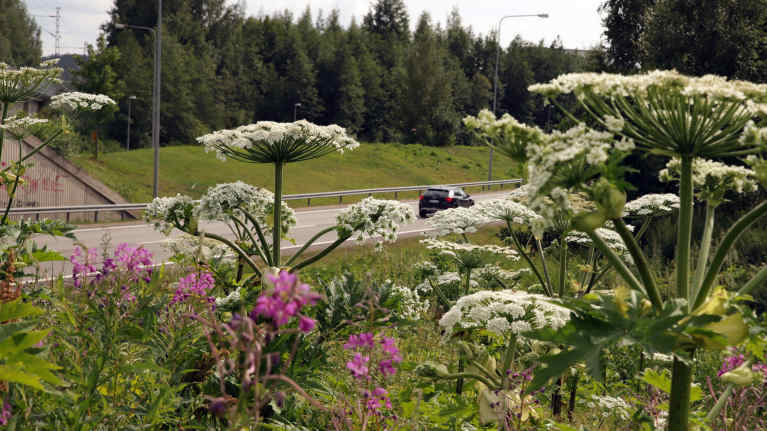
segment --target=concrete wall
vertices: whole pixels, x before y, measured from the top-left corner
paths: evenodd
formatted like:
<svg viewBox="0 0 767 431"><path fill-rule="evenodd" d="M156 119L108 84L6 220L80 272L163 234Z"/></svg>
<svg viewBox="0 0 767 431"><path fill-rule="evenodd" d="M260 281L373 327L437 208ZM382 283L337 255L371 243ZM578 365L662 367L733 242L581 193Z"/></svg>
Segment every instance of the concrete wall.
<svg viewBox="0 0 767 431"><path fill-rule="evenodd" d="M105 185L68 161L50 148L45 148L30 158L33 165L23 175L25 182L17 191L13 207L41 207L127 203L124 199ZM19 143L6 135L1 159L5 167L9 163L19 159L19 150L23 154L27 154L42 143L35 137L26 138L22 143L20 149ZM70 221L93 221L94 217L93 213L70 213ZM3 183L0 187L0 204L4 209L8 201L7 187ZM98 221L121 219L120 213L100 213ZM45 215L44 217L66 219L66 213Z"/></svg>

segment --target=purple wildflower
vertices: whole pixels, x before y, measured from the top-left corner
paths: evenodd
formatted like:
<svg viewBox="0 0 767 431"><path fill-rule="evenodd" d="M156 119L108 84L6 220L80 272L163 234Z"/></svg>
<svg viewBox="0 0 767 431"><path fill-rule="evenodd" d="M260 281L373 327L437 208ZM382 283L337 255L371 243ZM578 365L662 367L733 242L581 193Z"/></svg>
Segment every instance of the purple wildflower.
<svg viewBox="0 0 767 431"><path fill-rule="evenodd" d="M354 377L359 379L368 375L369 368L368 370L367 364L369 361L369 356L363 356L359 353L356 353L352 360L347 362L346 366L351 372Z"/></svg>
<svg viewBox="0 0 767 431"><path fill-rule="evenodd" d="M12 408L10 404L9 404L7 400L4 400L3 403L2 410L0 413L0 425L7 425L8 421L11 419L12 415Z"/></svg>

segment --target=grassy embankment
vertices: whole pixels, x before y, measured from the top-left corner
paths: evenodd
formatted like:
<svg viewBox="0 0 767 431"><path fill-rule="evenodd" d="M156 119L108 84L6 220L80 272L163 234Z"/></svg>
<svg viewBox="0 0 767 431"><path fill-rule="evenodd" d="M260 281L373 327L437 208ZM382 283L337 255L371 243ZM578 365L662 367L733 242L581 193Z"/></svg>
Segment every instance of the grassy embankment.
<svg viewBox="0 0 767 431"><path fill-rule="evenodd" d="M363 144L357 150L340 155L335 154L318 159L288 165L285 171L285 193L291 194L366 188L480 181L487 179L488 147L459 147L437 148L418 145L386 144ZM160 154L160 196L166 196L181 193L197 198L213 185L240 180L269 189L273 189L273 166L268 164L250 164L231 160L219 161L213 153L205 153L201 146L162 147ZM72 161L103 182L131 202L148 202L152 195L152 178L153 154L151 148L126 152L105 153L99 161L92 160L89 155L76 156ZM496 152L493 169L493 179L519 177L519 170L511 160ZM312 205L335 203L336 199L311 201ZM306 205L306 201L294 202L298 206ZM400 193L400 198L409 197Z"/></svg>

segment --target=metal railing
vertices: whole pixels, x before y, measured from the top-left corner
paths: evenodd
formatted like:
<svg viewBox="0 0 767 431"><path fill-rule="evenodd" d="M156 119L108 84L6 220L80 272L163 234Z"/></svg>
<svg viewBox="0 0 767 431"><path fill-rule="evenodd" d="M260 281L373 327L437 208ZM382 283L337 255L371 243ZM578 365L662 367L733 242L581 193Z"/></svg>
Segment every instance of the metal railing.
<svg viewBox="0 0 767 431"><path fill-rule="evenodd" d="M137 203L133 204L111 204L44 207L26 207L14 208L10 209L10 215L34 215L37 220L43 214L65 214L66 220L69 223L71 213L94 213L94 223L98 222L98 213L103 212L119 212L122 220L127 216L134 218L130 211L142 211L146 209L148 203ZM313 199L338 197L338 204L343 203L343 197L347 196L364 195L370 196L383 193L393 193L396 200L400 192L411 192L416 191L420 193L436 185L419 185L415 186L387 187L338 191L284 195L282 200L301 200L306 199L308 207ZM500 180L444 184L438 186L469 187L480 187L489 189L493 186L498 186L502 189L504 185L522 183L521 179Z"/></svg>

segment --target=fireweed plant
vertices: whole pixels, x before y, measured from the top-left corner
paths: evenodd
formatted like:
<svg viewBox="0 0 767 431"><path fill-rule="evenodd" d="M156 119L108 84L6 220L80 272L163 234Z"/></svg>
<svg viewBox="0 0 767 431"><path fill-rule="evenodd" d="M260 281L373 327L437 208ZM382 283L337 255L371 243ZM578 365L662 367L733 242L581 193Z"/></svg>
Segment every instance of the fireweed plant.
<svg viewBox="0 0 767 431"><path fill-rule="evenodd" d="M254 307L246 315L234 314L228 322L221 322L212 311L206 317L201 314L191 316L203 325L212 355L215 361L215 376L219 384L220 396L210 397L208 407L211 413L226 420L230 429L241 429L251 424L260 424L263 420L263 408L270 402L282 403L286 391L295 392L315 407L323 411L329 410L303 389L287 374L294 360L301 334L308 333L315 329L316 321L304 314L304 308L315 304L321 297L307 285L300 282L296 275L282 271L277 275L266 274L266 284L270 287L259 296ZM268 345L292 337L293 346L288 355L269 351ZM227 383L230 378L237 382L238 387L234 391Z"/></svg>
<svg viewBox="0 0 767 431"><path fill-rule="evenodd" d="M571 346L548 360L548 367L537 373L532 386L537 387L550 378L561 374L570 365L583 359L594 376L603 367L598 352L618 342L641 344L647 352L673 354L668 430L683 431L690 427L690 390L697 349L719 349L738 344L749 331L737 309L737 301L767 280L767 265L763 267L733 295L716 285L725 257L741 234L767 213L767 202L761 202L732 225L715 249L707 253L713 243L708 225L713 225L718 193L704 193L710 179L737 178L728 183L744 191L747 177L767 186L767 163L763 156L767 149L767 130L762 126L767 115L767 86L709 75L700 78L684 76L674 71L657 71L633 76L587 73L563 75L545 84L532 85L529 89L561 108L557 97L572 94L597 129L590 129L579 119L562 109L577 125L568 131L548 134L522 124L507 115L497 120L489 111L465 120L468 126L485 134L489 144L506 149L527 164L531 189L531 208L547 219L553 207L573 213L575 229L587 234L626 284L626 289L612 297L596 294L582 301L564 301L575 313L569 324L560 331L538 331L536 337ZM679 182L674 294L666 299L661 295L654 271L623 219L626 184L624 158L631 152L666 156L671 162L668 175ZM703 199L708 207L699 258L694 266L691 252L693 209L698 178L698 199ZM610 220L631 254L634 264L625 263L595 231ZM584 193L594 206L593 210L573 210L567 197L572 192ZM717 163L724 158L750 165L751 172L723 168Z"/></svg>

